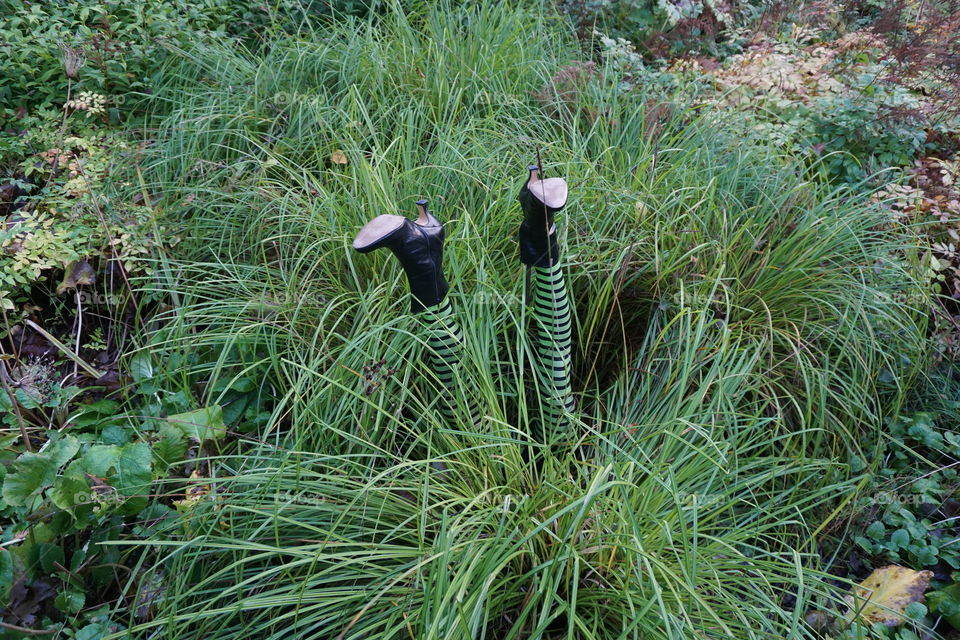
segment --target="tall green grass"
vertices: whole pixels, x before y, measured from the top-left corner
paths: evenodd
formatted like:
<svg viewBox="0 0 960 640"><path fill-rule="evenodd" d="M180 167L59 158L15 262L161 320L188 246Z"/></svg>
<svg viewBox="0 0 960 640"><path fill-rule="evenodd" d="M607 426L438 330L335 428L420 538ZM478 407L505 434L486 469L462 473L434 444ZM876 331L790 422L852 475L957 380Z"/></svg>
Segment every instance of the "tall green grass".
<svg viewBox="0 0 960 640"><path fill-rule="evenodd" d="M278 39L258 55L226 47L184 51L156 93L157 141L150 149L143 183L183 225L182 241L141 284L143 295L175 303L156 317L147 348L163 355L170 389L207 389L203 402L218 402L217 381L252 374L260 380L273 417L262 433L209 460L211 493L185 516L182 530L153 542L166 592L151 621L132 621L147 638L799 638L813 635L802 620L808 607L834 608L838 595L822 581L813 532L859 482L846 466L852 454L868 459L884 416L896 410L923 356L923 324L901 298L916 286L897 258L906 250L876 209L851 193L833 190L760 141L727 133L725 115L675 107L664 121L653 122L652 95L620 93L609 69L547 109L531 95L580 54L565 25L533 4L483 3L468 8L441 1ZM566 176L573 196L559 220L575 313L576 430L550 448L531 440L539 393L531 373L523 274L516 256L517 190L538 149L550 175ZM483 426L441 423L421 354L425 344L418 317L409 317L404 276L389 254L355 255L349 243L362 223L380 213L410 213L421 196L447 225L446 271L467 344L461 381L481 397L487 413ZM363 368L382 359L397 372L370 385ZM329 161L341 149L349 164Z"/></svg>

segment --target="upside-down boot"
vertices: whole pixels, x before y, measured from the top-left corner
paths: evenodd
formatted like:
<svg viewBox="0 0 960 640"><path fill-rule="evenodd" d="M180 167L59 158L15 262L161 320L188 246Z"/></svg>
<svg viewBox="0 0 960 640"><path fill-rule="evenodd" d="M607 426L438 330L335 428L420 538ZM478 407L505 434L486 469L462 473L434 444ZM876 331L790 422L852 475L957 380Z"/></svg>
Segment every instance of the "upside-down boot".
<svg viewBox="0 0 960 640"><path fill-rule="evenodd" d="M427 334L428 357L430 370L440 384L440 395L438 406L443 417L449 425L458 425L458 416L466 415L472 426L477 428L481 423L477 401L469 389L460 382L460 372L463 355L463 334L455 319L453 309L447 297L449 288L442 271L442 258L445 235L441 222L428 211L426 199L417 203L419 215L415 222L402 216L386 214L376 217L365 225L356 236L352 246L359 252L366 253L384 247L390 249L399 260L406 274L412 296L411 312L422 315Z"/></svg>
<svg viewBox="0 0 960 640"><path fill-rule="evenodd" d="M390 249L400 262L406 274L412 296L411 311L417 313L437 305L444 300L449 288L442 271L442 257L445 234L442 224L427 210L427 200L420 200L416 203L419 213L417 220L412 221L401 215L386 214L378 216L362 227L353 241L353 248L361 253L367 253L383 247Z"/></svg>
<svg viewBox="0 0 960 640"><path fill-rule="evenodd" d="M532 164L528 168L528 176L518 196L524 215L518 232L521 262L527 265L534 281L532 313L535 327L533 338L535 359L541 394L541 442L554 442L569 435L570 415L574 408L570 375L572 330L570 310L560 259L554 216L567 202L568 190L566 182L561 178L540 179L541 167Z"/></svg>
<svg viewBox="0 0 960 640"><path fill-rule="evenodd" d="M566 183L562 178L540 179L541 168L536 165L527 166L528 176L522 187L518 196L524 215L524 219L519 228L519 238L521 263L533 267L551 267L559 258L559 252L554 221L554 214L565 206L569 190Z"/></svg>

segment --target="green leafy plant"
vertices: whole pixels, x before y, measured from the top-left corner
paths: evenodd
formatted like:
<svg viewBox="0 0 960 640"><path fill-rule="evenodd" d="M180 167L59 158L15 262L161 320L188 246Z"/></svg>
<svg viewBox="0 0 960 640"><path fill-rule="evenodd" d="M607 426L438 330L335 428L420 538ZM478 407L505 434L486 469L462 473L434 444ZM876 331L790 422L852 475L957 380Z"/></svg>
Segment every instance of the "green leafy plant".
<svg viewBox="0 0 960 640"><path fill-rule="evenodd" d="M908 167L925 147L929 122L921 111L919 101L906 89L895 84L884 82L863 85L853 84L846 94L815 99L811 105L800 134L805 142L821 155L834 154L824 160L824 165L831 176L844 181L855 182L870 174L887 167ZM875 76L867 75L868 81Z"/></svg>
<svg viewBox="0 0 960 640"><path fill-rule="evenodd" d="M948 464L917 476L917 460L960 460L960 436L951 430L936 427L935 416L926 411L888 421L890 444L884 466L878 472L873 492L865 499L877 516L855 540L856 544L868 554L879 557L881 562L892 562L918 568L930 567L942 563L956 570L960 569L960 548L955 542L958 529L949 514L958 506L955 499L960 483L957 471Z"/></svg>
<svg viewBox="0 0 960 640"><path fill-rule="evenodd" d="M938 590L931 592L928 596L928 603L931 610L943 616L954 629L960 630L960 573L954 573L952 576L952 583Z"/></svg>
<svg viewBox="0 0 960 640"><path fill-rule="evenodd" d="M157 88L156 142L144 151L144 188L185 220L184 238L138 286L177 301L156 314L140 369L153 372L144 387L163 403L192 404L151 420L196 423L205 433L208 414L197 410L247 393L253 437L215 439L184 492L184 473L157 484L180 494L178 528L159 531L139 549L161 542L165 552L146 571L164 593L149 618L126 618L132 633L234 638L304 633L349 637L686 637L690 628L715 628L726 637L811 637L800 612L814 599L832 610L841 606L814 553L812 531L856 484L844 460L852 447L865 460L875 449L887 414L896 413L925 353L922 314L894 301L916 288L903 237L866 198L807 173L790 155L708 114L673 104L670 116L654 119L642 100L602 73L574 64L576 44L556 34L534 6L428 4L409 14L394 6L376 20L317 25L313 33L279 38L261 52L210 44L181 53ZM553 174L578 187L560 222L576 312L577 428L551 448L531 441L526 313L514 253L516 172L539 147ZM478 430L462 415L447 425L437 416L419 356L423 346L418 318L402 314L403 275L388 255L355 256L349 241L372 210L406 211L416 194L429 197L447 228L445 263L468 348L462 362L466 382L483 398L486 418ZM372 383L363 366L381 361L397 374ZM783 604L785 591L799 593L795 609ZM539 99L551 89L570 101Z"/></svg>
<svg viewBox="0 0 960 640"><path fill-rule="evenodd" d="M23 138L37 151L18 163L19 186L24 193L16 199L16 209L0 234L0 306L9 311L22 306L39 287L52 297L74 292L80 284L95 284L99 270L112 259L130 274L149 269L144 257L161 244L176 243L176 237L157 223L155 211L148 206L109 198L111 187L128 168L121 159L131 152L124 135L81 125L79 135L56 130L53 126L40 127ZM49 279L62 275L68 278L57 287L45 286ZM88 270L84 275L75 271L78 267Z"/></svg>
<svg viewBox="0 0 960 640"><path fill-rule="evenodd" d="M748 2L737 5L726 0L629 0L617 2L609 0L565 0L559 3L562 10L572 17L584 35L589 36L592 28L599 28L615 37L628 39L638 43L645 53L654 58L664 58L693 50L708 50L716 45L720 33L733 26L737 14L749 11L756 2Z"/></svg>
<svg viewBox="0 0 960 640"><path fill-rule="evenodd" d="M5 0L0 6L0 127L18 126L18 111L47 107L61 108L69 98L68 83L72 82L77 90L102 93L112 101L108 116L116 121L125 102L132 103L136 93L148 90L169 46L185 45L202 38L253 37L270 23L272 13L270 4L232 0L179 0L157 3L133 3L118 1L73 0L53 3Z"/></svg>

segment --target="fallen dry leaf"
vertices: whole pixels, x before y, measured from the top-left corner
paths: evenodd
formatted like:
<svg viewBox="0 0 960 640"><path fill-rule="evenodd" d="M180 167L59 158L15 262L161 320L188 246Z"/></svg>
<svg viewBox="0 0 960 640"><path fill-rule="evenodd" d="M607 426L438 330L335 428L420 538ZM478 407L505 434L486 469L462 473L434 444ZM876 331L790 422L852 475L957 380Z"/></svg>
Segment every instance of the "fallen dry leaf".
<svg viewBox="0 0 960 640"><path fill-rule="evenodd" d="M95 283L96 275L92 266L86 260L79 260L71 263L66 267L64 277L61 283L56 287L56 293L59 295L70 289L75 289L80 285L90 285Z"/></svg>
<svg viewBox="0 0 960 640"><path fill-rule="evenodd" d="M901 624L904 620L904 612L908 605L915 602L922 602L933 573L927 570L917 571L894 564L877 569L854 589L853 595L845 598L850 610L846 617L858 616L869 624L880 623L892 627Z"/></svg>
<svg viewBox="0 0 960 640"><path fill-rule="evenodd" d="M115 488L111 486L106 478L102 478L85 472L84 475L91 490L98 496L112 495L116 492Z"/></svg>
<svg viewBox="0 0 960 640"><path fill-rule="evenodd" d="M180 511L188 511L206 495L210 492L210 484L193 484L188 487L182 499L173 502L174 506ZM196 480L201 477L198 470L194 470L190 476L190 480Z"/></svg>

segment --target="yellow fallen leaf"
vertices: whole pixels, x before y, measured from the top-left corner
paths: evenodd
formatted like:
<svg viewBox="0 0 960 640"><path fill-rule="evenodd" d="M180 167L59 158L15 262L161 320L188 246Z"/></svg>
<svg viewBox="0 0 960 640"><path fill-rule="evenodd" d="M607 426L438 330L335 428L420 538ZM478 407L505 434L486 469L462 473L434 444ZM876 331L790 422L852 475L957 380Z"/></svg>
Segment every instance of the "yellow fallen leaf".
<svg viewBox="0 0 960 640"><path fill-rule="evenodd" d="M205 496L209 493L211 487L207 484L193 484L188 487L183 498L172 503L179 512L186 512L190 510ZM190 474L190 479L195 480L200 478L199 470L195 470Z"/></svg>
<svg viewBox="0 0 960 640"><path fill-rule="evenodd" d="M346 154L340 149L336 149L330 156L330 162L334 164L347 165L348 161Z"/></svg>
<svg viewBox="0 0 960 640"><path fill-rule="evenodd" d="M880 623L892 627L904 622L904 613L908 605L917 602L922 602L933 573L927 570L918 571L895 565L889 565L875 570L862 582L854 588L853 595L845 598L850 610L847 615L848 620L857 616L869 624Z"/></svg>

